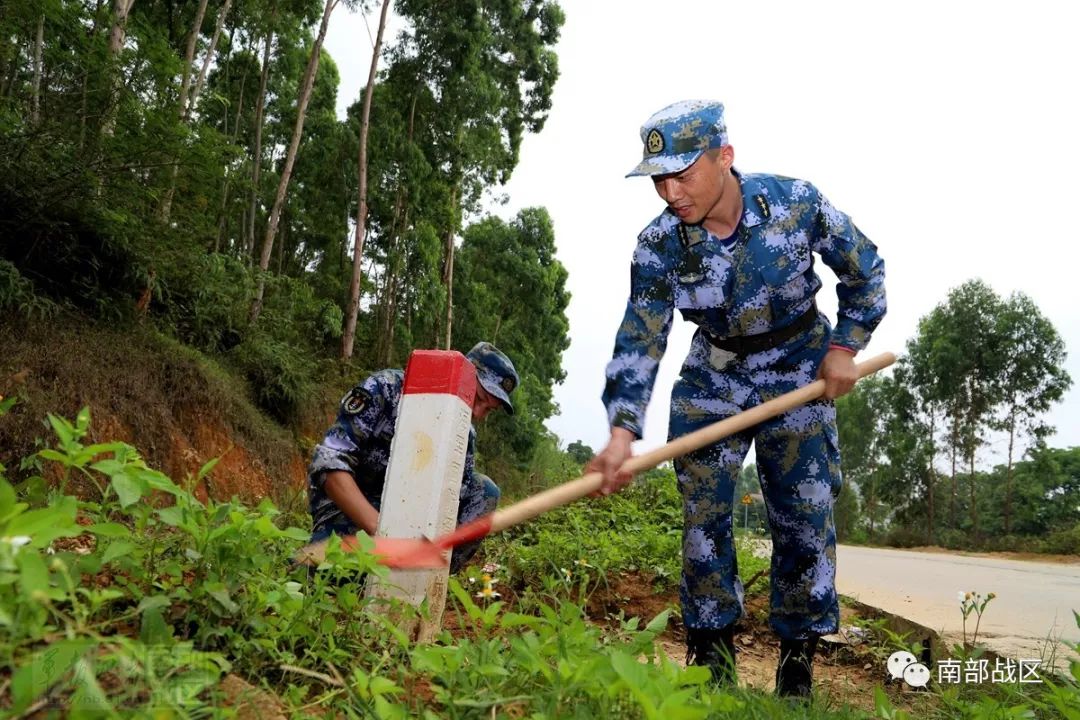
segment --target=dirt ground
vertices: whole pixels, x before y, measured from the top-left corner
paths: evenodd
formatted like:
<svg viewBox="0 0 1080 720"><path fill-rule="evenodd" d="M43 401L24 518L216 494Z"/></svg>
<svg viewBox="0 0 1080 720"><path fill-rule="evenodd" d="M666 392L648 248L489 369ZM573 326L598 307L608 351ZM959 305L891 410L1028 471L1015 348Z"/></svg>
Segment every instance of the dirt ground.
<svg viewBox="0 0 1080 720"><path fill-rule="evenodd" d="M875 646L873 639L837 638L832 642L822 640L815 663L815 696L827 707L847 705L874 713L873 687L881 685L895 707L916 713L928 698L926 693L913 691L902 683L889 683L885 663L890 650ZM779 640L768 625L768 599L759 584L746 603L746 615L736 629L737 667L740 684L769 694L774 690ZM617 578L590 598L588 609L594 620L600 623L608 622L621 611L625 617L640 617L644 624L667 608L678 609L677 591L657 593L648 578L628 574ZM658 643L669 658L685 666L686 657L685 630L675 614ZM841 628L848 628L873 619L864 611L841 604Z"/></svg>

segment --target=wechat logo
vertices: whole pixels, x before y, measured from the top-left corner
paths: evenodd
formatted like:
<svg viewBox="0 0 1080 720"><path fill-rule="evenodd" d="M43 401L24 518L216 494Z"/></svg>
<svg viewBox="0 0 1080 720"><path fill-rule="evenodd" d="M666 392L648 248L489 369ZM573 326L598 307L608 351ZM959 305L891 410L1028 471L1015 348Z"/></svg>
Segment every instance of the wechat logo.
<svg viewBox="0 0 1080 720"><path fill-rule="evenodd" d="M930 670L925 664L918 662L915 656L907 651L896 651L888 658L887 666L890 677L895 680L902 680L909 686L913 688L921 688L926 687L930 679Z"/></svg>

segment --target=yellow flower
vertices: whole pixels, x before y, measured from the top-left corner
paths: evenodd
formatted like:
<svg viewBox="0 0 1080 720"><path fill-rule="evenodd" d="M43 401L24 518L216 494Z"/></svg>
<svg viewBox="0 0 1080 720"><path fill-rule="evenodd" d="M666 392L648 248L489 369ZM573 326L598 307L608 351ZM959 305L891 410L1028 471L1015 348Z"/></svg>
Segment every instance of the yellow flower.
<svg viewBox="0 0 1080 720"><path fill-rule="evenodd" d="M475 597L487 600L495 599L500 597L499 593L493 590L493 589L490 585L486 585L483 589L477 593Z"/></svg>

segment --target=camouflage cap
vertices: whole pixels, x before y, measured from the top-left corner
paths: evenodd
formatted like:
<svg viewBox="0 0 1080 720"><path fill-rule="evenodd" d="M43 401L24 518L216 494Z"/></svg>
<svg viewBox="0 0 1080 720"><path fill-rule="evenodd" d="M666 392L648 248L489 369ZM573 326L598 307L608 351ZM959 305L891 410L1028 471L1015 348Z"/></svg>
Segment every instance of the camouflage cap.
<svg viewBox="0 0 1080 720"><path fill-rule="evenodd" d="M513 364L507 356L490 343L486 342L479 342L468 352L467 357L475 366L477 379L487 392L500 400L508 413L513 414L514 410L508 395L518 386L520 380Z"/></svg>
<svg viewBox="0 0 1080 720"><path fill-rule="evenodd" d="M707 150L720 147L729 143L723 114L724 108L721 102L702 100L686 100L669 105L651 116L641 128L640 134L644 147L642 160L626 177L646 175L659 175L679 172L690 166Z"/></svg>

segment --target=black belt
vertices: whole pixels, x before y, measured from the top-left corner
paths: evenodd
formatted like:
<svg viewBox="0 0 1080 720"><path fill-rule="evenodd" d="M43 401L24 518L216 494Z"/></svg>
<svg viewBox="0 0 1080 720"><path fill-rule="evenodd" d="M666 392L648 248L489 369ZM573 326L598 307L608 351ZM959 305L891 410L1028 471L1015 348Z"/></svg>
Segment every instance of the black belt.
<svg viewBox="0 0 1080 720"><path fill-rule="evenodd" d="M739 356L743 356L768 350L776 347L802 332L812 328L817 320L818 312L816 306L816 302L812 302L809 308L793 322L786 326L770 332L744 336L735 336L724 338L719 338L707 331L703 330L705 337L714 347L731 352Z"/></svg>

